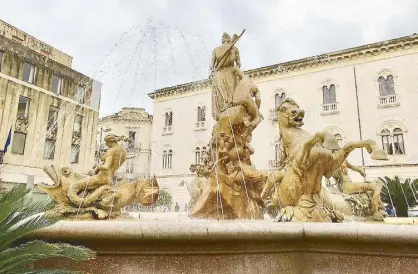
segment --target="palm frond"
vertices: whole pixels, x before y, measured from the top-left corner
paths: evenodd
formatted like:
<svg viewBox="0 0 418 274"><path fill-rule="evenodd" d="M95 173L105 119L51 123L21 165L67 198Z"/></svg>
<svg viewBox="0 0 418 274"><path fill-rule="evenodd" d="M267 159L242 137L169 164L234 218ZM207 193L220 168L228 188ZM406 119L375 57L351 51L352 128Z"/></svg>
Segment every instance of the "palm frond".
<svg viewBox="0 0 418 274"><path fill-rule="evenodd" d="M10 229L18 223L25 219L29 217L46 211L52 208L53 204L50 200L41 201L37 202L33 202L29 199L25 199L25 200L20 209L20 211L13 210L12 212L9 212L9 216L2 222L0 222L0 231L5 231ZM50 220L51 223L54 220Z"/></svg>
<svg viewBox="0 0 418 274"><path fill-rule="evenodd" d="M14 212L20 212L24 203L24 197L31 191L28 189L23 185L18 185L14 187L9 191L4 193L3 192L0 196L0 208L2 209L0 212L0 223L3 223L8 216Z"/></svg>
<svg viewBox="0 0 418 274"><path fill-rule="evenodd" d="M28 196L30 190L26 189L24 185L17 185L7 192L0 194L0 274L7 273L47 273L51 274L60 273L81 273L72 271L55 269L29 270L28 265L38 260L57 257L63 257L78 260L88 260L95 257L95 252L84 247L73 246L65 243L51 244L38 240L33 241L13 248L8 248L13 244L21 237L31 232L48 226L59 220L44 212L49 209L54 205L51 201L33 202Z"/></svg>
<svg viewBox="0 0 418 274"><path fill-rule="evenodd" d="M15 248L11 248L0 253L0 273L21 273L25 270L27 265L38 260L54 257L64 257L76 260L88 260L95 257L95 252L83 247L75 246L64 243L50 244L39 240L35 240L27 243Z"/></svg>
<svg viewBox="0 0 418 274"><path fill-rule="evenodd" d="M389 204L394 206L396 210L397 216L406 217L408 216L408 207L412 207L418 205L418 200L415 198L418 197L418 193L415 192L418 188L418 181L417 179L413 181L409 178L402 182L397 175L392 179L386 176L383 178L379 178L384 186L381 193L381 197L382 201Z"/></svg>
<svg viewBox="0 0 418 274"><path fill-rule="evenodd" d="M41 214L29 217L23 220L15 225L9 229L5 231L0 232L0 251L3 250L16 240L27 234L31 232L45 227L50 226L49 220L45 215L41 213Z"/></svg>

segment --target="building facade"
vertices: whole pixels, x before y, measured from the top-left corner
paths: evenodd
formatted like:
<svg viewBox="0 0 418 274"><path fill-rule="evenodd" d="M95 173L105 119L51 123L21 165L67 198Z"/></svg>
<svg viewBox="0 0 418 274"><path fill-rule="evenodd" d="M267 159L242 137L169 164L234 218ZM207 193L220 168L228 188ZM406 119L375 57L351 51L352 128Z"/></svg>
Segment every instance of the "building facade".
<svg viewBox="0 0 418 274"><path fill-rule="evenodd" d="M276 107L286 98L292 98L306 111L304 128L312 132L326 130L334 133L342 144L348 141L373 139L389 153L389 161L381 162L372 160L366 151L357 150L352 153L348 159L352 164L364 167L368 178L399 175L404 178L418 178L418 146L413 142L418 136L418 96L418 34L382 42L376 43L246 71L247 75L258 85L261 95L261 112L265 120L253 131L252 144L255 150L252 161L258 169L271 170L275 168L280 152L278 143L279 135ZM149 95L154 101L153 153L152 168L160 183L177 193L181 183L194 178L189 169L190 164L198 163L202 151L210 138L212 129L215 123L210 114L204 112L211 109L211 82L205 80L157 90ZM177 197L173 192L174 202L183 203L187 197L187 190L184 186L181 191L186 191ZM353 180L363 180L358 174L353 174Z"/></svg>
<svg viewBox="0 0 418 274"><path fill-rule="evenodd" d="M38 182L46 182L50 179L42 172L42 167L47 164L55 164L63 166L68 166L80 172L86 172L94 165L95 143L101 85L100 83L76 71L71 68L72 57L0 20L0 149L2 150L10 132L11 142L0 166L0 177L3 182L14 183L22 183L32 186Z"/></svg>
<svg viewBox="0 0 418 274"><path fill-rule="evenodd" d="M124 145L128 152L127 159L117 172L118 177L131 179L142 178L149 178L150 174L151 158L151 138L153 117L150 115L142 108L125 107L120 112L99 119L98 125L96 142L98 146L97 152L105 148L104 139L107 134L111 132L118 135L122 135L130 138L131 142L125 142Z"/></svg>

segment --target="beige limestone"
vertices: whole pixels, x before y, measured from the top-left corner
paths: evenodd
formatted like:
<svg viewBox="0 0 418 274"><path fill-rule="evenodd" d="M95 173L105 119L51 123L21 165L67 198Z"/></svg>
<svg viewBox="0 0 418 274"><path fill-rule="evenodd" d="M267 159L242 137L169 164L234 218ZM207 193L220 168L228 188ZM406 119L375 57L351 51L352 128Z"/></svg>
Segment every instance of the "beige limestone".
<svg viewBox="0 0 418 274"><path fill-rule="evenodd" d="M93 273L248 273L381 273L388 270L392 273L415 273L418 263L418 235L417 226L355 223L334 224L322 223L273 223L269 221L163 221L158 222L128 221L92 221L76 222L62 221L51 227L41 230L29 236L52 241L63 241L87 246L97 251L99 256L95 260L76 264L66 260L48 260L37 265L52 267L63 266L75 270L82 270Z"/></svg>

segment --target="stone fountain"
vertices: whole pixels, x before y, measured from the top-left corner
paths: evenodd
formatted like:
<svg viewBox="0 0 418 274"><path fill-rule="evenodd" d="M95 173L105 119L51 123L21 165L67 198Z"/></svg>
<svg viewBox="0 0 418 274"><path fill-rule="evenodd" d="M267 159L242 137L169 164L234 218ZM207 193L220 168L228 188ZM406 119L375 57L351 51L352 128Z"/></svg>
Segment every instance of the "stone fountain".
<svg viewBox="0 0 418 274"><path fill-rule="evenodd" d="M350 142L340 148L334 135L324 132L311 133L302 129L304 112L294 100L287 99L278 107L281 142L283 151L279 168L272 173L256 170L249 157L254 153L251 143L252 132L261 121L259 88L240 70L240 59L236 43L243 33L231 37L224 32L222 44L213 51L211 79L213 84L212 113L216 123L202 164L191 166L190 170L196 173L196 178L187 184L192 198L190 202L190 220L181 222L128 220L102 220L119 217L122 206L135 202L150 206L158 199L158 184L155 178L131 183L123 181L111 186L112 176L126 158L126 151L117 143L125 138L110 134L105 138L109 149L101 157L103 162L88 175L79 174L66 167L47 166L44 171L54 180L54 185L40 185L58 203L52 212L68 219L95 219L81 222L62 221L27 237L53 241L63 241L87 246L97 251L99 257L92 262L74 265L70 260L40 262L38 266L51 267L59 266L96 273L380 273L386 269L396 273L414 273L418 264L418 235L416 226L379 224L385 216L380 198L381 185L375 182L357 184L352 182L347 169L362 170L349 164L345 158L356 148L365 148L375 160L386 160L388 155L371 140ZM334 177L340 187L335 190L321 184L322 177ZM376 223L342 222L354 219L360 215ZM262 220L265 212L274 215L275 221Z"/></svg>

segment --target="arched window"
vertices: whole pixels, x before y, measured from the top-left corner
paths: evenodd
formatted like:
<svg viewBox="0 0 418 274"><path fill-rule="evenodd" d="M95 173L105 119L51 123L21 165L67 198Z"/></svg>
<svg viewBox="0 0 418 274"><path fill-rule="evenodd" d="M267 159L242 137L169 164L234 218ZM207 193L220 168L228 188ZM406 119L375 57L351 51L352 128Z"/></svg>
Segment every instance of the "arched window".
<svg viewBox="0 0 418 274"><path fill-rule="evenodd" d="M343 139L341 134L339 133L337 133L334 135L337 140L338 143L341 148L343 147L343 141L342 141Z"/></svg>
<svg viewBox="0 0 418 274"><path fill-rule="evenodd" d="M393 135L394 153L397 154L405 154L405 150L403 136L403 131L399 128L395 128L393 131Z"/></svg>
<svg viewBox="0 0 418 274"><path fill-rule="evenodd" d="M378 77L379 89L380 96L384 96L391 95L395 94L395 90L393 77L392 75L388 75L386 78L383 76Z"/></svg>
<svg viewBox="0 0 418 274"><path fill-rule="evenodd" d="M390 155L392 155L393 154L392 143L390 139L390 131L386 129L385 129L381 131L382 145L383 149Z"/></svg>
<svg viewBox="0 0 418 274"><path fill-rule="evenodd" d="M332 84L328 87L329 86L324 86L322 87L323 95L323 104L327 104L336 103L336 89L334 84Z"/></svg>
<svg viewBox="0 0 418 274"><path fill-rule="evenodd" d="M173 113L171 110L169 113L168 126L172 126L173 120Z"/></svg>
<svg viewBox="0 0 418 274"><path fill-rule="evenodd" d="M168 126L172 126L173 119L173 115L172 111L168 111L166 112L165 113L165 124L166 128Z"/></svg>
<svg viewBox="0 0 418 274"><path fill-rule="evenodd" d="M199 147L196 147L195 150L195 162L196 164L200 164L201 162L201 151Z"/></svg>
<svg viewBox="0 0 418 274"><path fill-rule="evenodd" d="M382 142L382 146L385 151L386 151L388 155L402 155L406 153L405 151L404 136L403 138L404 132L401 128L396 128L392 131L386 128L384 128L380 133Z"/></svg>
<svg viewBox="0 0 418 274"><path fill-rule="evenodd" d="M205 106L199 106L197 110L197 121L199 122L204 121L206 120L205 113L206 115L205 110L206 110Z"/></svg>
<svg viewBox="0 0 418 274"><path fill-rule="evenodd" d="M172 167L172 157L173 153L171 149L168 151L168 158L167 156L168 162L168 167L166 168L171 169Z"/></svg>
<svg viewBox="0 0 418 274"><path fill-rule="evenodd" d="M197 121L201 121L201 108L199 105L197 112Z"/></svg>
<svg viewBox="0 0 418 274"><path fill-rule="evenodd" d="M282 102L286 99L286 95L283 91L281 94L277 93L276 92L275 99L275 108L278 108Z"/></svg>
<svg viewBox="0 0 418 274"><path fill-rule="evenodd" d="M167 152L165 149L163 152L163 158L162 165L163 169L166 169L167 167Z"/></svg>

